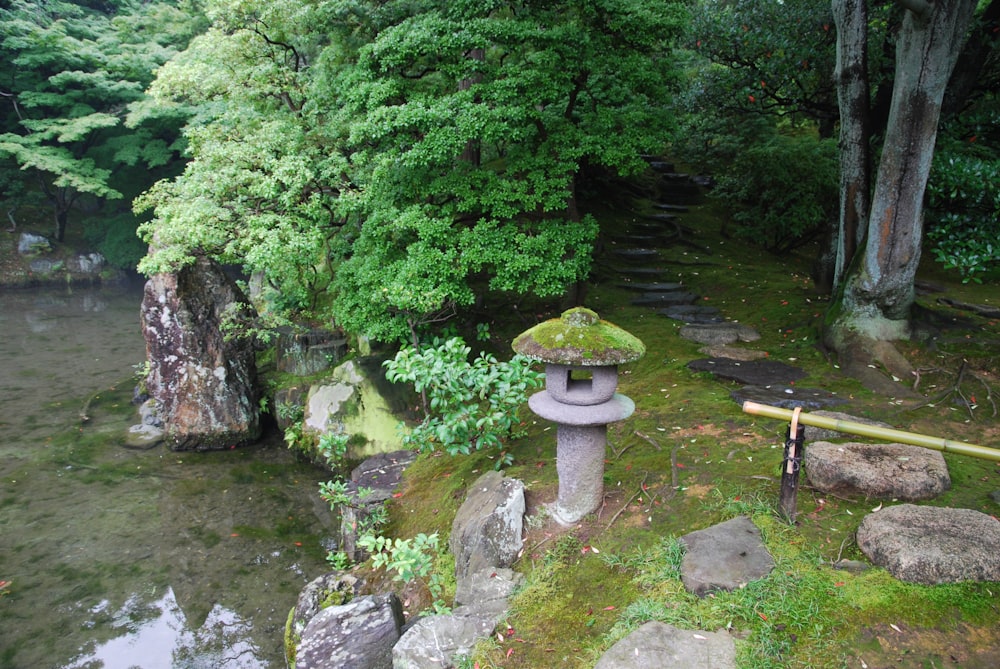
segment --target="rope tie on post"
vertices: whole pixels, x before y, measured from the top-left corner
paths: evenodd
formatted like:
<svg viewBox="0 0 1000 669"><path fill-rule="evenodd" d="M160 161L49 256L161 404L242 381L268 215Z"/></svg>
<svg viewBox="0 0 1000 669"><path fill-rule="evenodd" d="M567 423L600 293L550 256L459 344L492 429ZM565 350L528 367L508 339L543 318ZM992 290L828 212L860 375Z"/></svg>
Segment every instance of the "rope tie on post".
<svg viewBox="0 0 1000 669"><path fill-rule="evenodd" d="M782 472L780 496L780 502L781 510L790 523L794 523L796 514L798 481L802 460L804 437L804 425L799 424L799 416L802 407L794 407L786 434Z"/></svg>

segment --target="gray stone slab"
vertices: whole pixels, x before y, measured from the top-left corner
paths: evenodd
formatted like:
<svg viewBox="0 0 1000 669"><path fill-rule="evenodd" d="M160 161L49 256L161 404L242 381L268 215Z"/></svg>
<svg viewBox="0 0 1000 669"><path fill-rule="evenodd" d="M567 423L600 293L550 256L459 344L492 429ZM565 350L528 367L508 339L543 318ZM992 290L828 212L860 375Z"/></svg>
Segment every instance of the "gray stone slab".
<svg viewBox="0 0 1000 669"><path fill-rule="evenodd" d="M941 452L919 447L894 443L833 443L820 441L806 444L804 456L805 470L811 485L821 491L842 496L913 501L932 499L950 488L951 482L947 466Z"/></svg>
<svg viewBox="0 0 1000 669"><path fill-rule="evenodd" d="M865 516L857 532L857 545L874 564L885 568L900 580L930 585L949 582L976 581L1000 581L1000 522L991 516L973 510L900 504Z"/></svg>
<svg viewBox="0 0 1000 669"><path fill-rule="evenodd" d="M644 248L634 248L632 249L617 249L613 251L615 255L623 259L635 262L644 262L659 258L659 253L656 249Z"/></svg>
<svg viewBox="0 0 1000 669"><path fill-rule="evenodd" d="M690 361L686 366L693 371L708 372L719 378L750 385L766 386L773 384L790 384L808 376L805 370L780 361L763 359L750 361L742 361L729 358L710 358Z"/></svg>
<svg viewBox="0 0 1000 669"><path fill-rule="evenodd" d="M704 305L685 304L683 305L673 305L664 309L659 310L657 313L672 319L681 321L687 323L721 323L725 320L720 311L715 307Z"/></svg>
<svg viewBox="0 0 1000 669"><path fill-rule="evenodd" d="M615 270L623 275L641 277L646 278L662 276L665 270L662 268L638 267L626 267Z"/></svg>
<svg viewBox="0 0 1000 669"><path fill-rule="evenodd" d="M681 328L679 334L682 338L708 345L724 345L734 343L738 341L745 342L752 342L760 339L760 335L753 327L733 322L723 322L710 324L696 323L688 324Z"/></svg>
<svg viewBox="0 0 1000 669"><path fill-rule="evenodd" d="M743 348L725 345L709 345L699 349L699 352L710 357L721 358L726 358L738 361L747 361L763 359L767 357L767 352L756 349Z"/></svg>
<svg viewBox="0 0 1000 669"><path fill-rule="evenodd" d="M698 295L685 291L673 291L671 292L648 292L631 301L631 304L637 306L658 306L684 304L689 304L698 299Z"/></svg>
<svg viewBox="0 0 1000 669"><path fill-rule="evenodd" d="M611 647L595 665L596 669L736 669L736 652L734 639L726 632L711 632L696 630L684 630L656 621L649 621Z"/></svg>
<svg viewBox="0 0 1000 669"><path fill-rule="evenodd" d="M758 386L745 386L730 393L731 398L739 404L749 401L790 409L800 406L804 409L819 409L843 404L848 401L827 390L795 386L793 387L777 384L768 387Z"/></svg>
<svg viewBox="0 0 1000 669"><path fill-rule="evenodd" d="M637 282L635 283L626 283L620 284L620 287L630 290L649 293L666 292L674 292L683 289L683 284L675 282Z"/></svg>
<svg viewBox="0 0 1000 669"><path fill-rule="evenodd" d="M711 592L721 590L733 590L753 581L766 577L774 567L773 559L762 542L759 530L748 517L741 516L708 528L687 534L679 539L687 549L681 565L682 582L688 591L703 597Z"/></svg>

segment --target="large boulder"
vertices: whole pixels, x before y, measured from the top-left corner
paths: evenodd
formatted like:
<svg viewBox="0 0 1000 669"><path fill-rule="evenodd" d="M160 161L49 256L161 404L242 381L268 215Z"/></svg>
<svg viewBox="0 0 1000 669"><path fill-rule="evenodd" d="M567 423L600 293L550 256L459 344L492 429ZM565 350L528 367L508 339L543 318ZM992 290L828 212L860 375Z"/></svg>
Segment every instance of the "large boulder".
<svg viewBox="0 0 1000 669"><path fill-rule="evenodd" d="M374 595L357 598L344 605L327 607L316 614L305 627L295 655L295 669L392 669L392 648L400 638L403 621L402 607L397 595L390 593L385 595Z"/></svg>
<svg viewBox="0 0 1000 669"><path fill-rule="evenodd" d="M866 516L862 521L856 535L858 546L873 563L887 569L892 575L901 580L928 585L964 581L1000 581L1000 523L993 517L974 510L901 504L879 510Z"/></svg>
<svg viewBox="0 0 1000 669"><path fill-rule="evenodd" d="M931 499L950 488L950 479L947 466L941 452L903 444L834 443L821 441L806 445L803 464L810 484L820 491L844 496L913 501Z"/></svg>
<svg viewBox="0 0 1000 669"><path fill-rule="evenodd" d="M350 602L357 596L362 583L358 578L347 572L334 571L322 575L314 579L301 590L295 606L290 615L287 625L285 641L286 659L291 667L295 662L295 654L305 629L311 620L323 610L332 606L340 606Z"/></svg>
<svg viewBox="0 0 1000 669"><path fill-rule="evenodd" d="M499 567L509 567L517 557L523 546L522 532L525 509L524 487L522 481L504 476L501 472L492 471L483 475L470 487L466 500L459 509L453 522L449 548L455 557L455 576L460 587L464 580L479 571Z"/></svg>
<svg viewBox="0 0 1000 669"><path fill-rule="evenodd" d="M242 292L217 263L201 256L195 263L176 272L155 275L146 282L141 310L141 322L150 369L146 380L147 392L158 402L158 415L164 424L168 442L174 450L208 450L229 448L256 440L260 433L257 379L254 350L250 339L223 332L223 324L232 320L248 319L253 315Z"/></svg>
<svg viewBox="0 0 1000 669"><path fill-rule="evenodd" d="M402 636L392 649L393 669L437 669L455 666L458 656L470 654L477 641L492 634L502 613L494 613L470 606L463 606L447 614L426 616L419 619Z"/></svg>
<svg viewBox="0 0 1000 669"><path fill-rule="evenodd" d="M327 433L351 435L348 457L356 461L374 455L398 450L401 444L400 421L396 413L405 407L400 398L400 389L386 381L380 358L360 358L347 361L338 366L322 381L311 386L305 402L304 427L307 432L319 437Z"/></svg>

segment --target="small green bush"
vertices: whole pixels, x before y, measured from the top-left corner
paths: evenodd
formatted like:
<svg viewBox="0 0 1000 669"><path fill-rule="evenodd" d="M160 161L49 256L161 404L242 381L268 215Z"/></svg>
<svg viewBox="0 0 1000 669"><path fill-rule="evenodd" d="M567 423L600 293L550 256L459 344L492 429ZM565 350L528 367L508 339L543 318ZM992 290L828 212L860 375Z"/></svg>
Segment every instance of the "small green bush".
<svg viewBox="0 0 1000 669"><path fill-rule="evenodd" d="M949 269L958 269L965 283L971 282L982 283L982 274L997 267L1000 256L1000 166L1000 160L993 160L941 151L935 158L927 189L927 215L928 227L927 238L931 245L930 249L936 260Z"/></svg>
<svg viewBox="0 0 1000 669"><path fill-rule="evenodd" d="M422 348L405 347L392 359L384 363L387 378L394 383L409 382L425 399L425 419L404 438L404 444L428 451L444 450L452 455L469 453L486 448L501 448L505 440L519 435L520 422L517 411L527 401L528 391L541 385L544 375L532 369L530 359L517 354L508 362L501 362L496 357L482 353L470 363L467 359L472 349L459 337L453 337ZM497 466L510 462L503 452Z"/></svg>

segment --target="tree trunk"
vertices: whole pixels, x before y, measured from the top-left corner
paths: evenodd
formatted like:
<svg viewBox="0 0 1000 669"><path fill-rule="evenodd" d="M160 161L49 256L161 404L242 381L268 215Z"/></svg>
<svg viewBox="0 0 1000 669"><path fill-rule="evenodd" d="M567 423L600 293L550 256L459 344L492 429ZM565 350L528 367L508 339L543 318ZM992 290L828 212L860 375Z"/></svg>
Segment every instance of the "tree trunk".
<svg viewBox="0 0 1000 669"><path fill-rule="evenodd" d="M835 255L832 286L836 287L841 284L847 267L861 243L870 206L871 161L870 154L870 123L867 34L868 26L867 0L834 0L832 7L837 28L835 83L837 89L840 115L839 153L840 167L840 215L837 233L834 237Z"/></svg>
<svg viewBox="0 0 1000 669"><path fill-rule="evenodd" d="M914 299L914 280L920 257L923 226L923 199L933 154L942 99L975 5L976 0L938 0L932 4L917 0L903 2L907 10L897 43L895 79L889 120L863 244L846 270L839 298L833 305L826 340L839 350L854 336L876 341L890 341L908 337L910 309ZM833 0L834 13L839 20L855 18L853 3L860 0ZM841 183L856 184L857 191L864 187L861 175L844 174ZM844 203L845 211L863 205ZM841 194L843 202L858 194ZM849 169L860 169L861 162ZM850 139L860 141L860 134Z"/></svg>

